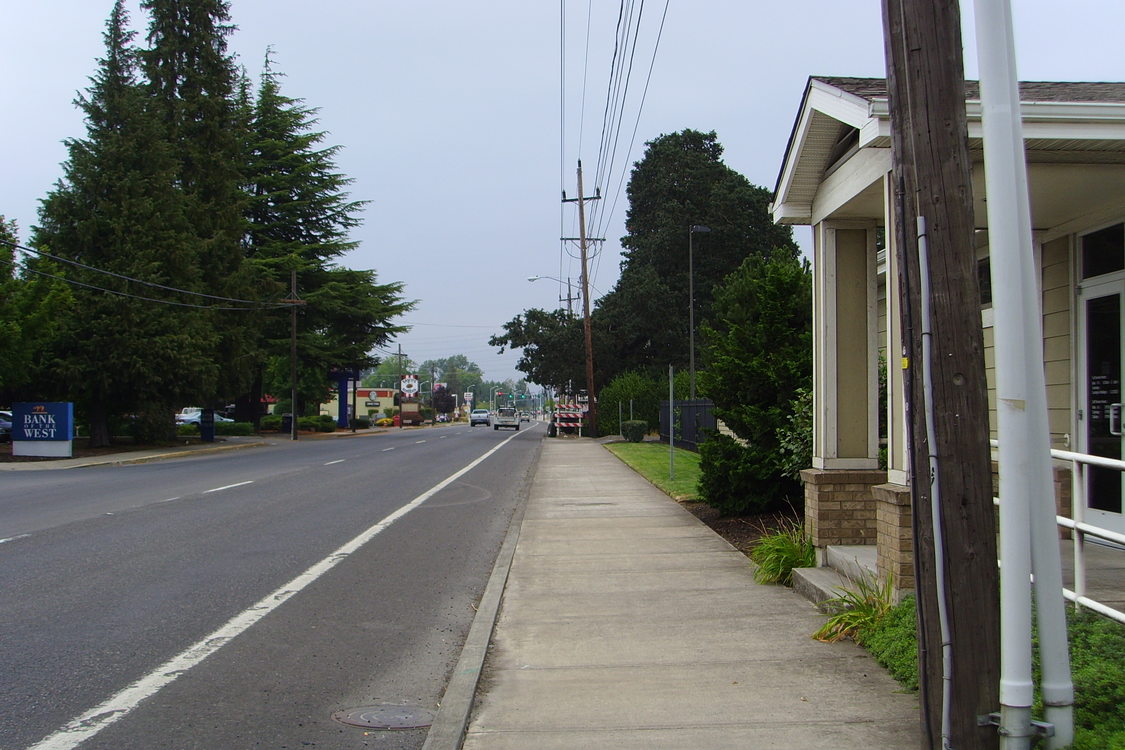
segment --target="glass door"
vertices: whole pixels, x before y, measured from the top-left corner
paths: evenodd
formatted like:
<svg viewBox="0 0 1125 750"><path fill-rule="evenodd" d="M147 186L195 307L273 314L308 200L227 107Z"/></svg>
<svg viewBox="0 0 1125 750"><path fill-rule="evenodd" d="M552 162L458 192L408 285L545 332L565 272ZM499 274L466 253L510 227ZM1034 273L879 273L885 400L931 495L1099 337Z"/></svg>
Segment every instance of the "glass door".
<svg viewBox="0 0 1125 750"><path fill-rule="evenodd" d="M1122 402L1122 365L1123 299L1125 295L1125 279L1083 284L1079 301L1080 370L1079 419L1080 452L1120 460L1123 455ZM1086 518L1092 524L1125 533L1122 473L1111 469L1088 466L1086 488Z"/></svg>

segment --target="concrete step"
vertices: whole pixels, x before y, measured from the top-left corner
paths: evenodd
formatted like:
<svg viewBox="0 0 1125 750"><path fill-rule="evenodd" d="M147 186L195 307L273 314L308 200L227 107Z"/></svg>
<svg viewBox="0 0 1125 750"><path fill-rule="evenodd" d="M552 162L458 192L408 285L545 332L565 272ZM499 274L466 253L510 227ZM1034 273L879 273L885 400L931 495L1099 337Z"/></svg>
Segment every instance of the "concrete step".
<svg viewBox="0 0 1125 750"><path fill-rule="evenodd" d="M839 596L844 588L848 586L848 580L837 571L831 568L821 567L817 568L801 568L793 569L793 590L813 603L823 612L827 614L834 613L838 609L827 602Z"/></svg>
<svg viewBox="0 0 1125 750"><path fill-rule="evenodd" d="M877 575L877 554L875 545L831 545L826 548L825 561L825 566L836 570L846 578L854 580L864 577L874 580Z"/></svg>
<svg viewBox="0 0 1125 750"><path fill-rule="evenodd" d="M841 594L844 589L855 589L853 581L862 576L866 576L873 580L876 574L876 548L872 545L859 545L855 546L829 546L826 550L825 558L826 566L814 568L798 568L793 571L793 589L815 604L823 612L829 614L839 610L828 602Z"/></svg>

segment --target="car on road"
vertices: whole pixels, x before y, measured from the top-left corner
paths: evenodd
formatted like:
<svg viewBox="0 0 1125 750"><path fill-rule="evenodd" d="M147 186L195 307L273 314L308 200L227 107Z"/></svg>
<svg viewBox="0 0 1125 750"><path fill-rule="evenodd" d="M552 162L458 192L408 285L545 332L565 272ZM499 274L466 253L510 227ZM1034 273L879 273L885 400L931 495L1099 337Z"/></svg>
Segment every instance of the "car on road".
<svg viewBox="0 0 1125 750"><path fill-rule="evenodd" d="M526 411L521 411L519 414L520 422L530 422L530 414Z"/></svg>
<svg viewBox="0 0 1125 750"><path fill-rule="evenodd" d="M493 427L495 431L502 427L509 427L518 431L520 427L520 421L518 412L515 408L507 407L502 407L497 410L496 415L493 421Z"/></svg>
<svg viewBox="0 0 1125 750"><path fill-rule="evenodd" d="M470 426L473 427L478 424L482 424L486 426L490 425L490 412L486 409L473 409L470 415Z"/></svg>

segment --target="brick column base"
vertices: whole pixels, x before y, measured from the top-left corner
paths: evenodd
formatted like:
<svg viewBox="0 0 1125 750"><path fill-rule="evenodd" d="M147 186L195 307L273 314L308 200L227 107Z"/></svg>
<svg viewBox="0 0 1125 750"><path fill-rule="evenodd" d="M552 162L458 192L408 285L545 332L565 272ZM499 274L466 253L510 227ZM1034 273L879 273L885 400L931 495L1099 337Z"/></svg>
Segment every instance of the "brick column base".
<svg viewBox="0 0 1125 750"><path fill-rule="evenodd" d="M834 545L874 544L876 535L875 504L871 494L872 487L886 482L886 472L877 470L805 469L800 473L804 484L806 534L818 548Z"/></svg>
<svg viewBox="0 0 1125 750"><path fill-rule="evenodd" d="M915 589L911 491L909 486L888 483L873 487L872 492L875 499L877 526L877 571L880 581L891 575L896 601L904 594Z"/></svg>

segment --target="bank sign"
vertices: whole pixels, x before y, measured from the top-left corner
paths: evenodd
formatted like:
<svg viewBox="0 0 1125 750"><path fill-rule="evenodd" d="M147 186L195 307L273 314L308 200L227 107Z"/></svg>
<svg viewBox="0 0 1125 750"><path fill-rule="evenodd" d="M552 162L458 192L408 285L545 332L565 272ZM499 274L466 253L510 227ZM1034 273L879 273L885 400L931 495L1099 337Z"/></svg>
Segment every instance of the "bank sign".
<svg viewBox="0 0 1125 750"><path fill-rule="evenodd" d="M27 402L13 404L13 413L11 437L12 441L13 455L22 456L71 457L74 428L73 407L72 402Z"/></svg>

